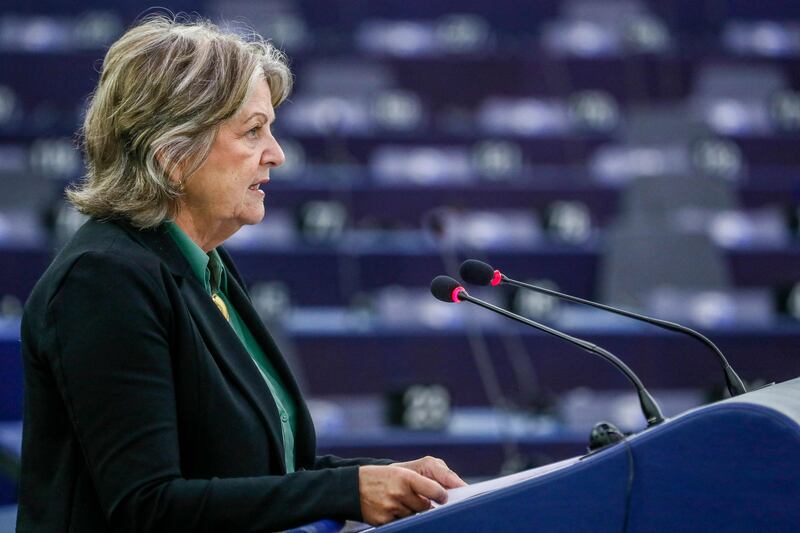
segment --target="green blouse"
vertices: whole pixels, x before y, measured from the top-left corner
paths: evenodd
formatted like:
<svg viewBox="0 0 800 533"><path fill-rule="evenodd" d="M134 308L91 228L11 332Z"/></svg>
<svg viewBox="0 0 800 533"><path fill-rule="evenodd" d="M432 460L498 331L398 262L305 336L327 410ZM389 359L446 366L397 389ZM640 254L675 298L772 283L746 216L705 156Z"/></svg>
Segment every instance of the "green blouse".
<svg viewBox="0 0 800 533"><path fill-rule="evenodd" d="M206 254L173 220L165 223L168 232L189 263L192 270L197 278L204 286L210 297L214 292L222 299L228 310L231 326L255 363L268 387L276 404L281 424L287 474L295 471L294 451L294 435L296 427L296 405L281 381L275 369L251 332L230 302L227 295L227 274L221 259L216 249Z"/></svg>

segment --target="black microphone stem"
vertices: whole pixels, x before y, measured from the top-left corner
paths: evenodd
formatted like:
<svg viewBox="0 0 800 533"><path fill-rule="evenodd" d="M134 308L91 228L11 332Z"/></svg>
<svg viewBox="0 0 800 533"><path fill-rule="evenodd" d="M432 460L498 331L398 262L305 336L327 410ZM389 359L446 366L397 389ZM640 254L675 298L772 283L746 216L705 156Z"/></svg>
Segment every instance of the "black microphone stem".
<svg viewBox="0 0 800 533"><path fill-rule="evenodd" d="M601 357L619 369L631 382L637 390L641 406L649 427L656 425L664 421L664 417L655 401L635 374L624 362L606 350L586 341L568 335L559 331L473 297L462 291L458 296L459 300L465 300L522 323L533 327L574 344Z"/></svg>
<svg viewBox="0 0 800 533"><path fill-rule="evenodd" d="M565 294L545 288L514 280L501 273L502 282L518 287L526 288L533 291L608 311L619 315L653 324L672 331L686 334L702 342L716 354L723 368L726 378L726 383L731 396L736 396L747 392L743 382L730 365L725 357L715 344L705 336L694 330L679 324L643 315Z"/></svg>

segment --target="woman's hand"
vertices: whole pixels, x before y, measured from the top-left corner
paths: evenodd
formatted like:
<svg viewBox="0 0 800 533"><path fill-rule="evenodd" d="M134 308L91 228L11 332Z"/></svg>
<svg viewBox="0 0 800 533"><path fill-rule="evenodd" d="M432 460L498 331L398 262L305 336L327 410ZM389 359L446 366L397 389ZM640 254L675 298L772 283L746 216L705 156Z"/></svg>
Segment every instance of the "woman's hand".
<svg viewBox="0 0 800 533"><path fill-rule="evenodd" d="M411 461L399 463L393 463L393 465L411 470L423 476L436 481L443 487L447 489L455 488L467 485L456 473L449 469L446 463L441 459L429 456L424 457Z"/></svg>
<svg viewBox="0 0 800 533"><path fill-rule="evenodd" d="M363 520L372 525L380 525L431 508L431 500L444 504L447 499L447 491L440 483L416 472L411 468L399 467L408 463L398 463L397 465L381 466L360 466L359 471L359 487L361 508Z"/></svg>

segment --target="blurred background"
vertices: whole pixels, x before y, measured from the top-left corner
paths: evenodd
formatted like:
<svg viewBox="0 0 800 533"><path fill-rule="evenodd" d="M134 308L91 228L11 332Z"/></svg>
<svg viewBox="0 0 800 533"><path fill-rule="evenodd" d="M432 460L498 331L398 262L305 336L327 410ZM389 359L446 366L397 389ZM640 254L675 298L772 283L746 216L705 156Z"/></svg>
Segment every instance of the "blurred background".
<svg viewBox="0 0 800 533"><path fill-rule="evenodd" d="M187 0L168 2L172 11L198 14L243 32L246 24L288 52L297 83L291 99L277 110L276 134L288 158L266 189L267 216L262 224L244 228L227 242L261 315L281 344L310 402L322 452L403 459L435 453L469 479L493 476L583 453L592 424L606 419L631 432L646 425L628 381L604 361L550 336L466 305L447 305L432 298L427 287L436 274L456 275L463 258L486 260L511 277L696 327L717 343L749 387L800 375L800 332L800 4L767 0L592 0L384 2L361 0ZM23 400L18 323L25 299L57 250L84 220L63 202L63 187L85 173L75 136L106 49L150 4L135 0L0 2L0 494L0 503L14 504ZM722 397L725 380L712 352L693 339L531 293L494 288L470 290L472 294L605 347L632 366L669 416Z"/></svg>

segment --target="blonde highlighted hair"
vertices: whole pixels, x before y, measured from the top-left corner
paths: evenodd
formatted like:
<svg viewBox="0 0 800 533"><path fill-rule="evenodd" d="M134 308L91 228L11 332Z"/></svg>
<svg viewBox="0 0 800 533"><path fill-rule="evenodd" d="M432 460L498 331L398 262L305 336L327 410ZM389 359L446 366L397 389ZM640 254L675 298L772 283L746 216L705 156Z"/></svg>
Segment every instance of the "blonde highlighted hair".
<svg viewBox="0 0 800 533"><path fill-rule="evenodd" d="M207 20L181 21L174 17L158 15L149 17L130 29L112 45L105 57L98 85L91 98L81 133L87 172L85 179L67 190L67 199L82 213L99 218L124 217L139 229L152 228L175 215L182 185L208 156L220 124L240 110L257 78L265 78L270 88L274 108L286 99L291 89L292 79L285 56L270 44L254 34L247 38L223 31Z"/></svg>

